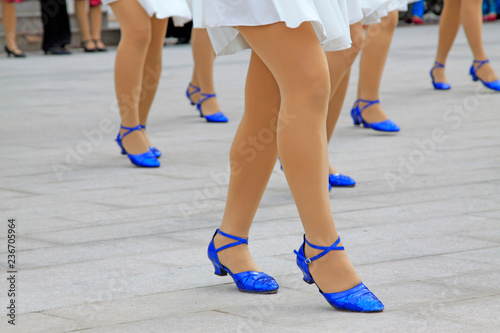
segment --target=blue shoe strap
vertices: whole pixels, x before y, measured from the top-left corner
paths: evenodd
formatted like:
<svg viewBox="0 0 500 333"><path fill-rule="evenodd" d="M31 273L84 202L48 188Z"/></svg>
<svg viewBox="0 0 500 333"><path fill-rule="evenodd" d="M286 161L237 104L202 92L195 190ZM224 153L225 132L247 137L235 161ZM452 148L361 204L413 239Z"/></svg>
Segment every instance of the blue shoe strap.
<svg viewBox="0 0 500 333"><path fill-rule="evenodd" d="M146 129L146 126L141 124L139 125L141 129Z"/></svg>
<svg viewBox="0 0 500 333"><path fill-rule="evenodd" d="M435 60L434 67L433 66L432 71L437 68L445 68L445 65L436 61Z"/></svg>
<svg viewBox="0 0 500 333"><path fill-rule="evenodd" d="M474 60L473 65L473 67L475 71L479 70L483 65L490 62L489 59L487 59L482 61L480 60ZM479 64L479 66L477 67L474 65Z"/></svg>
<svg viewBox="0 0 500 333"><path fill-rule="evenodd" d="M134 127L129 127L121 126L121 129L125 129L128 131L123 134L124 135L119 135L119 139L122 140L123 140L123 138L132 132L137 130L141 130L142 129L141 127L142 125L138 124L140 125L138 125Z"/></svg>
<svg viewBox="0 0 500 333"><path fill-rule="evenodd" d="M201 88L196 86L191 83L189 83L188 89L186 93L187 93L188 97L191 97L192 95L197 93L201 91ZM189 88L193 88L194 90L191 92L189 92Z"/></svg>
<svg viewBox="0 0 500 333"><path fill-rule="evenodd" d="M305 235L304 236L304 241L311 247L316 249L323 250L321 253L311 258L306 258L296 251L294 251L295 254L307 264L309 264L325 255L331 251L334 250L344 250L344 246L337 246L340 242L341 240L339 236L337 240L337 241L331 245L332 246L326 247L318 246L313 244L306 240Z"/></svg>
<svg viewBox="0 0 500 333"><path fill-rule="evenodd" d="M211 98L216 97L216 94L211 94L201 93L202 98L198 101L199 106L200 105L206 100Z"/></svg>
<svg viewBox="0 0 500 333"><path fill-rule="evenodd" d="M246 239L231 235L223 232L218 229L217 228L217 233L219 233L221 235L231 239L235 240L237 241L223 246L215 250L218 252L228 248L236 246L242 244L247 244L248 246L248 240Z"/></svg>
<svg viewBox="0 0 500 333"><path fill-rule="evenodd" d="M380 101L378 100L370 100L358 99L357 103L358 103L359 106L359 102L366 103L368 103L362 107L359 108L360 113L361 112L365 109L375 104L380 103Z"/></svg>

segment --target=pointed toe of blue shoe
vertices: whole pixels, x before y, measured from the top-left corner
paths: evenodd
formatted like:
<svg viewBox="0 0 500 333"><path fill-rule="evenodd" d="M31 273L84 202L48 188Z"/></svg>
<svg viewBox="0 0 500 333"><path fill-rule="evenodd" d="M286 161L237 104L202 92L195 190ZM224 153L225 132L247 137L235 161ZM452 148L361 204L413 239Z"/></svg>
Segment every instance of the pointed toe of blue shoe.
<svg viewBox="0 0 500 333"><path fill-rule="evenodd" d="M210 115L208 115L204 116L208 123L209 122L214 122L223 123L228 122L228 118L221 112L217 112L217 113Z"/></svg>
<svg viewBox="0 0 500 333"><path fill-rule="evenodd" d="M329 184L333 187L354 187L356 183L351 177L338 173L336 174L330 174L329 177Z"/></svg>
<svg viewBox="0 0 500 333"><path fill-rule="evenodd" d="M340 310L360 312L379 312L383 310L384 306L380 300L362 283L348 290L337 293L322 293L322 294L331 306Z"/></svg>
<svg viewBox="0 0 500 333"><path fill-rule="evenodd" d="M232 275L232 277L237 286L238 289L243 292L258 293L277 293L279 286L275 279L265 273L261 272L251 271L246 271L248 272L243 272Z"/></svg>
<svg viewBox="0 0 500 333"><path fill-rule="evenodd" d="M438 82L434 82L433 85L436 90L449 90L451 89L451 85L448 83Z"/></svg>
<svg viewBox="0 0 500 333"><path fill-rule="evenodd" d="M375 123L364 123L369 126L365 126L373 129L378 131L389 132L396 132L400 131L400 127L390 119L381 122Z"/></svg>
<svg viewBox="0 0 500 333"><path fill-rule="evenodd" d="M500 91L500 80L495 80L497 81L487 82L481 82L485 85L484 86L488 88L496 91Z"/></svg>
<svg viewBox="0 0 500 333"><path fill-rule="evenodd" d="M132 154L128 154L128 156L130 160L134 165L142 167L151 167L151 168L160 166L160 163L156 157L151 151L147 151L146 153L133 155Z"/></svg>

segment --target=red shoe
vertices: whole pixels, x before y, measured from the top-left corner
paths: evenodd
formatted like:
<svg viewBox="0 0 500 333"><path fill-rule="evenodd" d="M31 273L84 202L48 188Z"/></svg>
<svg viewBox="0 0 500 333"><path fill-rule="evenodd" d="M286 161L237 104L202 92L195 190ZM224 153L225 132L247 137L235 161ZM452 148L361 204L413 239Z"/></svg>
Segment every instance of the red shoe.
<svg viewBox="0 0 500 333"><path fill-rule="evenodd" d="M497 14L495 13L491 13L486 16L486 21L495 21L497 18Z"/></svg>
<svg viewBox="0 0 500 333"><path fill-rule="evenodd" d="M419 25L420 25L424 24L424 20L421 18L417 16L414 16L412 19L414 24Z"/></svg>

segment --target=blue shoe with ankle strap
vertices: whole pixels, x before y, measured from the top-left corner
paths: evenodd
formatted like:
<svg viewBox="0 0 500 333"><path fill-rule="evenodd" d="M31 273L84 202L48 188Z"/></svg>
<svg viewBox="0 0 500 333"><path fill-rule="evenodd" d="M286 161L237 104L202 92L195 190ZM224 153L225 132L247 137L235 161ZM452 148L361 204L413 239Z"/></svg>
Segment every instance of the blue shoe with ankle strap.
<svg viewBox="0 0 500 333"><path fill-rule="evenodd" d="M119 131L116 140L117 143L121 149L121 153L127 155L132 163L133 164L140 167L159 167L160 163L151 150L149 150L142 154L128 154L123 146L122 141L126 136L134 131L139 131L142 129L142 125L138 125L134 127L129 127L121 126L121 130L122 129L128 130L121 136Z"/></svg>
<svg viewBox="0 0 500 333"><path fill-rule="evenodd" d="M398 125L389 119L385 120L385 121L373 123L369 123L364 120L362 116L362 111L375 104L381 103L379 100L369 100L359 99L355 102L351 112L351 116L354 122L354 125L358 125L362 124L366 128L371 128L378 131L389 132L397 132L401 130ZM359 103L368 103L362 107L359 106Z"/></svg>
<svg viewBox="0 0 500 333"><path fill-rule="evenodd" d="M225 233L217 229L208 248L208 257L211 261L214 267L216 275L223 276L229 274L233 279L236 284L238 289L243 292L267 294L277 293L279 286L274 278L262 272L248 271L234 274L226 267L220 263L217 253L228 248L244 244L248 244L248 240ZM235 240L236 241L216 249L215 248L213 239L217 233L228 238Z"/></svg>
<svg viewBox="0 0 500 333"><path fill-rule="evenodd" d="M473 81L478 81L478 80L482 82L484 86L495 91L500 91L500 80L497 80L489 82L484 81L480 78L477 75L477 71L485 64L491 62L487 59L482 61L480 60L474 60L472 65L470 69L470 74L472 77ZM478 64L480 65L476 67L477 63Z"/></svg>
<svg viewBox="0 0 500 333"><path fill-rule="evenodd" d="M156 158L160 158L162 154L161 151L154 147L151 146L149 147L151 152L153 153ZM140 125L142 130L143 129L146 130L146 126L144 125ZM123 150L122 153L123 155Z"/></svg>
<svg viewBox="0 0 500 333"><path fill-rule="evenodd" d="M200 117L204 117L205 118L207 122L222 123L228 122L228 118L221 112L220 111L214 114L210 115L203 115L202 108L202 103L208 99L216 97L216 94L208 94L202 93L200 94L201 98L198 100L197 104L197 108L200 114Z"/></svg>
<svg viewBox="0 0 500 333"><path fill-rule="evenodd" d="M193 99L192 101L191 96L195 94L200 92L201 90L201 88L196 86L191 83L189 83L188 87L186 90L186 96L190 102L192 106L196 105L196 102L193 102ZM189 90L190 88L195 89L190 92Z"/></svg>
<svg viewBox="0 0 500 333"><path fill-rule="evenodd" d="M336 309L359 312L379 312L383 310L384 306L372 292L362 283L348 290L335 293L323 293L317 284L316 285L329 304ZM308 242L304 234L304 241L299 250L294 252L297 256L297 264L303 273L303 278L306 283L311 284L316 284L309 270L309 264L325 255L332 250L344 250L344 246L337 246L340 242L340 236L334 244L329 247L324 247L315 245ZM311 258L307 258L305 255L304 248L306 243L311 247L315 249L324 250L321 253Z"/></svg>
<svg viewBox="0 0 500 333"><path fill-rule="evenodd" d="M354 187L356 183L351 177L337 173L335 174L330 174L329 177L329 183L331 187Z"/></svg>
<svg viewBox="0 0 500 333"><path fill-rule="evenodd" d="M445 68L444 64L438 63L440 62L435 61L434 65L431 70L430 73L431 78L434 89L439 90L447 90L451 89L451 85L448 83L440 82L436 82L433 75L433 71L437 68Z"/></svg>

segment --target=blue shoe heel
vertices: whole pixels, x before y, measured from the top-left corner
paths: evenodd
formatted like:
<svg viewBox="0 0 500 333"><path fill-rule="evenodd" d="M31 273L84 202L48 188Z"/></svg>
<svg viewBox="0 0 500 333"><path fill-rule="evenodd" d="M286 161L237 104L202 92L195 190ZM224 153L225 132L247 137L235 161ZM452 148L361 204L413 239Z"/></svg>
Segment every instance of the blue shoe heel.
<svg viewBox="0 0 500 333"><path fill-rule="evenodd" d="M162 154L161 151L154 147L151 146L149 147L151 152L152 152L155 157L159 159L160 158ZM143 129L146 130L146 126L144 125L140 125L142 130ZM122 149L122 154L124 154L123 150Z"/></svg>
<svg viewBox="0 0 500 333"><path fill-rule="evenodd" d="M333 293L323 293L319 287L317 286L320 292L331 306L337 309L358 312L379 312L383 310L384 306L372 292L362 283L361 283L356 286L343 292ZM294 252L297 256L297 264L303 273L303 278L306 283L311 284L315 283L315 282L309 270L309 264L325 255L332 250L344 250L344 246L337 246L340 242L340 236L336 242L329 247L324 247L315 245L308 242L304 234L304 241L298 251L296 249ZM304 249L306 242L310 247L324 251L311 258L307 258L305 255Z"/></svg>
<svg viewBox="0 0 500 333"><path fill-rule="evenodd" d="M390 132L397 132L401 130L398 125L389 119L385 120L385 121L373 123L369 123L364 120L362 116L362 111L375 104L381 103L379 100L370 100L358 99L354 104L351 110L351 116L353 119L354 125L358 125L362 124L364 128L369 128L373 129L377 131ZM360 108L359 103L368 103L364 106Z"/></svg>
<svg viewBox="0 0 500 333"><path fill-rule="evenodd" d="M128 130L122 135L120 135L120 131L118 134L116 140L115 140L121 149L122 154L126 154L129 158L132 164L141 167L159 167L160 163L151 150L149 150L142 154L128 154L124 148L122 142L123 138L134 131L139 131L142 129L142 125L138 125L134 127L129 127L121 126L121 130L122 129Z"/></svg>
<svg viewBox="0 0 500 333"><path fill-rule="evenodd" d="M436 82L433 75L433 71L437 68L445 68L444 64L438 63L440 62L435 61L434 65L430 71L430 75L434 89L439 90L447 90L451 89L451 85L448 83L440 82Z"/></svg>
<svg viewBox="0 0 500 333"><path fill-rule="evenodd" d="M217 229L208 247L207 255L214 267L214 273L219 276L226 276L228 273L233 279L236 284L238 289L243 292L267 294L277 293L279 286L274 278L262 272L248 271L234 274L227 268L220 263L217 253L228 248L244 244L248 244L248 240L225 233ZM216 249L213 240L217 233L228 238L235 240L236 241Z"/></svg>
<svg viewBox="0 0 500 333"><path fill-rule="evenodd" d="M470 69L470 75L472 76L472 80L475 81L481 81L484 86L495 91L500 91L500 80L497 80L489 82L484 81L480 78L477 75L477 71L485 64L491 62L487 59L482 61L480 60L474 60L472 65ZM477 63L478 64L480 65L476 67Z"/></svg>
<svg viewBox="0 0 500 333"><path fill-rule="evenodd" d="M186 96L191 104L191 105L195 106L197 103L192 101L191 96L195 94L200 92L201 90L201 88L196 86L191 83L190 82L186 90ZM190 88L195 89L190 92L189 93Z"/></svg>
<svg viewBox="0 0 500 333"><path fill-rule="evenodd" d="M214 114L210 115L203 115L202 108L202 103L208 99L216 97L216 94L208 94L202 93L200 94L202 98L197 102L197 108L200 114L200 117L205 118L207 122L221 123L225 123L228 122L228 118L221 112L220 111Z"/></svg>

